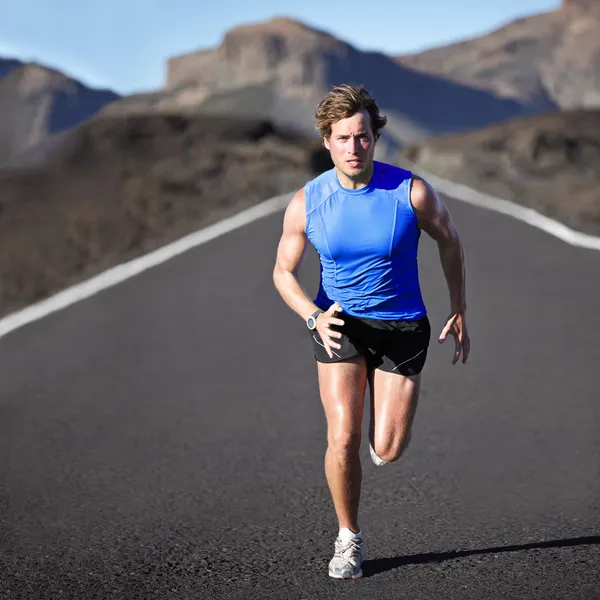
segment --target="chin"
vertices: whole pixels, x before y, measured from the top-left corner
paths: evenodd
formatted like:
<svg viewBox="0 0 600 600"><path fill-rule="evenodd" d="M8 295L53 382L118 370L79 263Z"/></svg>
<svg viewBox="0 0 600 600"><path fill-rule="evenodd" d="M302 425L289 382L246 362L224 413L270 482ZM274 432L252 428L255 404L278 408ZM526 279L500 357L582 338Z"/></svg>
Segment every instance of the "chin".
<svg viewBox="0 0 600 600"><path fill-rule="evenodd" d="M354 178L363 175L367 170L367 166L368 165L364 164L359 167L355 167L353 168L346 165L343 171L348 177Z"/></svg>

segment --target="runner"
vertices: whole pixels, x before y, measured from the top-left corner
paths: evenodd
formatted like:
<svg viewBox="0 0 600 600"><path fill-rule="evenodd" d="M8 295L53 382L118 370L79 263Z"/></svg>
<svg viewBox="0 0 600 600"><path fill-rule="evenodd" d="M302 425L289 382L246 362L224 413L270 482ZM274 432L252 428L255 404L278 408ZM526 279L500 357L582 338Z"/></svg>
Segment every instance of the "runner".
<svg viewBox="0 0 600 600"><path fill-rule="evenodd" d="M327 423L327 449L325 457L325 472L339 526L334 555L328 566L331 578L350 579L362 577L363 537L358 517L362 477L360 452L363 405L367 384L370 389L371 418L369 430L371 459L380 467L398 460L409 444L431 332L420 288L417 261L418 243L423 230L438 244L441 265L449 291L450 313L438 339L441 343L451 334L456 342L452 363L467 362L470 346L466 320L465 265L462 242L446 206L429 184L411 172L374 159L374 148L387 119L380 114L376 101L363 87L343 85L334 88L319 102L315 115L324 146L328 149L335 167L310 181L294 195L285 213L273 276L275 286L288 306L306 322L317 364L318 383ZM296 275L309 241L319 254L321 271L317 297L311 300L300 285Z"/></svg>

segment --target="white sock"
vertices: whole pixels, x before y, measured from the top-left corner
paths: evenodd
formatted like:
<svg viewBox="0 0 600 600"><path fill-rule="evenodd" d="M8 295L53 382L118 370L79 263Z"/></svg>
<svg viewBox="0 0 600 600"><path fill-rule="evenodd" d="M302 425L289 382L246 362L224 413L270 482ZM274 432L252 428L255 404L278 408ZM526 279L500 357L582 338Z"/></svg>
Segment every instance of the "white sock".
<svg viewBox="0 0 600 600"><path fill-rule="evenodd" d="M355 533L348 528L340 528L338 536L344 541L348 541L351 539L359 538L362 539L362 531Z"/></svg>

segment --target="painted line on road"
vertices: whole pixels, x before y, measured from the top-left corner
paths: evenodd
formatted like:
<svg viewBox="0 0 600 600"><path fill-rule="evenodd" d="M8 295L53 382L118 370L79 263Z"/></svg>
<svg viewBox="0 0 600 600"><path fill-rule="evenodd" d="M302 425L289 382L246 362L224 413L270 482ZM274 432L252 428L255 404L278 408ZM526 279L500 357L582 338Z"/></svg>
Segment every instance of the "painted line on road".
<svg viewBox="0 0 600 600"><path fill-rule="evenodd" d="M577 231L532 209L505 199L493 196L461 184L447 180L426 171L419 166L403 160L402 164L407 168L420 175L430 183L437 191L457 200L507 215L542 230L551 235L573 246L600 251L600 237L595 236Z"/></svg>
<svg viewBox="0 0 600 600"><path fill-rule="evenodd" d="M98 293L189 250L252 222L285 209L292 197L293 193L289 193L262 202L221 221L186 236L139 257L111 268L87 280L67 288L56 294L0 319L0 338L14 330Z"/></svg>
<svg viewBox="0 0 600 600"><path fill-rule="evenodd" d="M252 222L285 209L293 194L291 192L265 201L230 217L130 261L111 268L85 281L65 289L50 297L0 319L0 338L12 331L98 293L189 250ZM600 250L600 238L570 229L565 225L522 205L478 191L465 185L446 180L428 172L418 166L402 161L403 165L424 177L438 191L458 200L510 216L546 232L571 245L587 249Z"/></svg>

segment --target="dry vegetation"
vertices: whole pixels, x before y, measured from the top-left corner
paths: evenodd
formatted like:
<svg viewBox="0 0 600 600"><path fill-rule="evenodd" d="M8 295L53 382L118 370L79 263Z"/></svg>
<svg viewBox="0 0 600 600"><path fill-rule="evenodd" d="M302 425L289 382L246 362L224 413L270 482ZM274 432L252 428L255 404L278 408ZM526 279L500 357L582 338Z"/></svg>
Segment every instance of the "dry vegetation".
<svg viewBox="0 0 600 600"><path fill-rule="evenodd" d="M485 129L462 134L441 137L420 145L403 149L400 154L400 161L405 158L440 176L525 205L581 231L600 235L600 110L578 110L576 111L552 112L542 116L516 119Z"/></svg>

